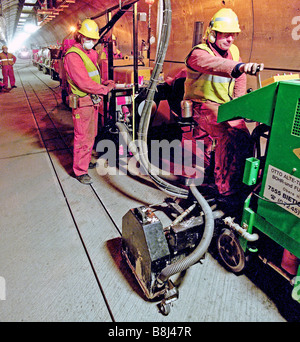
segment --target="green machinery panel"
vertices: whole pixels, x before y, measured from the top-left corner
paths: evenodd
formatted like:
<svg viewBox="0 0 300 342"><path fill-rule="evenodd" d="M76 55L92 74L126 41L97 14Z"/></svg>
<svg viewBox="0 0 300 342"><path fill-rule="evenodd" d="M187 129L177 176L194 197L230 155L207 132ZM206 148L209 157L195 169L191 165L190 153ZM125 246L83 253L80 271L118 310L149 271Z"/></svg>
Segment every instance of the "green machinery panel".
<svg viewBox="0 0 300 342"><path fill-rule="evenodd" d="M266 155L266 161L260 190L257 210L254 216L254 226L295 255L300 259L300 139L300 80L276 82L241 97L221 106L218 115L218 122L221 122L238 118L244 118L263 123L270 126L269 140Z"/></svg>

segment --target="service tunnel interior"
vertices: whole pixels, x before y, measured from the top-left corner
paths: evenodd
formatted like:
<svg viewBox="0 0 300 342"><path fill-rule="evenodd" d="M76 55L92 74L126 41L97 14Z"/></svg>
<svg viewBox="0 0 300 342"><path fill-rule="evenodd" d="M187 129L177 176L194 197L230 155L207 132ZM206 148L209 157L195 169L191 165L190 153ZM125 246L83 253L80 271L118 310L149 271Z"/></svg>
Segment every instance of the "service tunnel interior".
<svg viewBox="0 0 300 342"><path fill-rule="evenodd" d="M300 37L300 6L298 1L245 0L177 0L1 0L0 7L0 166L2 192L0 216L0 321L190 322L261 321L300 321L300 69L299 51Z"/></svg>

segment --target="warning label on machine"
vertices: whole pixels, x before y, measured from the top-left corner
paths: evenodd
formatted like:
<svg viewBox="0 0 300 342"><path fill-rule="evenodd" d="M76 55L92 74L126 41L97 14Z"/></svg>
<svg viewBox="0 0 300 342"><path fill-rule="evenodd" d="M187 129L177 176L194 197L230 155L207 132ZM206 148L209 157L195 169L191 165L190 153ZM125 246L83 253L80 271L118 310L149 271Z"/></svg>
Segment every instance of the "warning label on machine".
<svg viewBox="0 0 300 342"><path fill-rule="evenodd" d="M277 204L294 215L300 218L300 178L295 177L269 164L265 188L264 191L264 197Z"/></svg>

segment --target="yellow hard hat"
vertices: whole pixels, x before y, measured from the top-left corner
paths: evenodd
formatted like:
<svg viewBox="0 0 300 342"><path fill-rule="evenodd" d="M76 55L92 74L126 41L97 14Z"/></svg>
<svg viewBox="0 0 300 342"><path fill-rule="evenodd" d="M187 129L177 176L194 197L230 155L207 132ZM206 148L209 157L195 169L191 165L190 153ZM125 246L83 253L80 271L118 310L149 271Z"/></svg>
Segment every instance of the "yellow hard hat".
<svg viewBox="0 0 300 342"><path fill-rule="evenodd" d="M100 38L99 33L99 28L97 24L94 20L88 19L86 19L82 22L80 30L77 32L88 38L94 39L98 39Z"/></svg>
<svg viewBox="0 0 300 342"><path fill-rule="evenodd" d="M234 11L228 8L223 8L216 13L211 20L209 27L210 30L219 32L228 33L237 33L241 32L239 25L238 18Z"/></svg>

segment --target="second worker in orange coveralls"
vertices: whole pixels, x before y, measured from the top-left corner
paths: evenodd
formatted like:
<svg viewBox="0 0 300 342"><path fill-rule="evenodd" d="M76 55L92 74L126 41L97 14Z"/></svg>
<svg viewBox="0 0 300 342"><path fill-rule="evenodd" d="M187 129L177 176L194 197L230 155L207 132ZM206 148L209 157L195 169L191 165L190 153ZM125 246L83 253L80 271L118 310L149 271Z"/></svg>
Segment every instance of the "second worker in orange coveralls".
<svg viewBox="0 0 300 342"><path fill-rule="evenodd" d="M109 80L102 84L99 68L97 63L98 53L93 48L99 38L99 29L97 23L90 19L85 19L82 23L81 27L78 32L77 42L66 53L64 61L64 65L67 75L68 82L72 92L70 96L70 105L72 108L72 113L74 125L73 171L77 180L84 184L91 184L92 180L88 173L88 169L92 167L91 156L95 138L97 134L98 116L98 109L101 98L99 96L108 94L115 86L114 82Z"/></svg>
<svg viewBox="0 0 300 342"><path fill-rule="evenodd" d="M2 69L3 79L4 89L8 89L8 83L10 80L11 88L17 88L15 84L15 79L13 67L16 61L16 57L12 54L7 52L9 51L8 50L7 46L3 45L2 47L2 51L0 54L0 66Z"/></svg>
<svg viewBox="0 0 300 342"><path fill-rule="evenodd" d="M238 49L233 43L240 30L237 16L231 9L223 8L216 13L212 19L206 32L204 43L195 46L186 58L187 76L185 83L185 99L192 100L193 104L193 117L198 124L193 133L193 138L203 140L205 152L205 166L208 167L210 162L210 154L213 148L213 141L215 145L215 151L214 180L217 190L216 196L227 206L233 206L232 200L236 199L238 204L242 183L242 178L245 160L252 153L248 130L243 120L236 120L231 122L217 123L218 109L220 105L246 93L246 74L255 75L259 64L253 63L242 63ZM263 69L262 63L259 70Z"/></svg>

